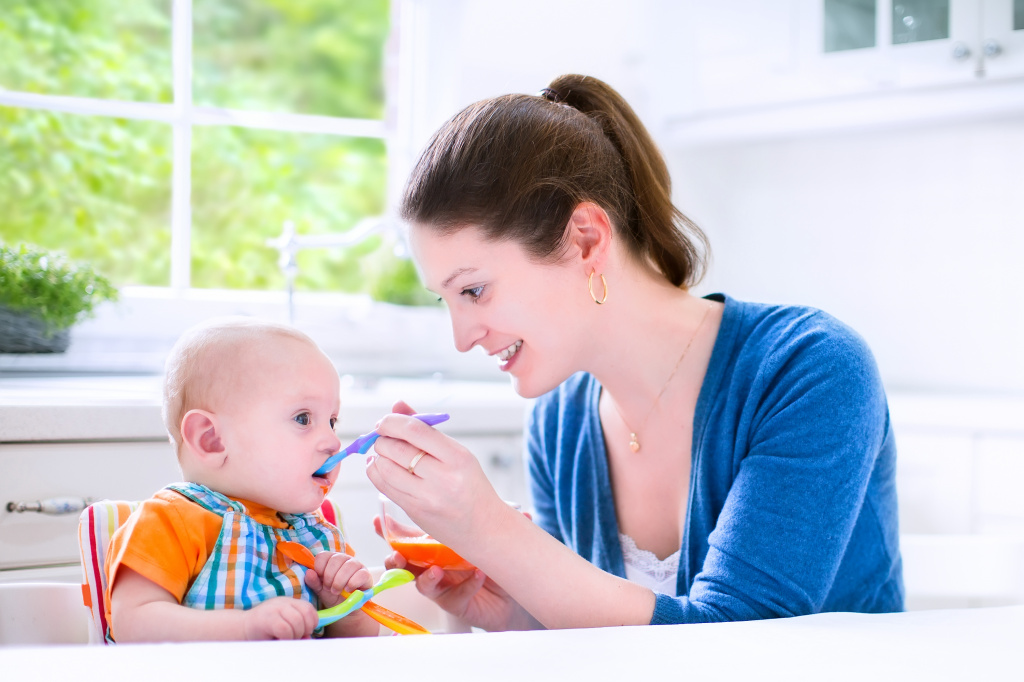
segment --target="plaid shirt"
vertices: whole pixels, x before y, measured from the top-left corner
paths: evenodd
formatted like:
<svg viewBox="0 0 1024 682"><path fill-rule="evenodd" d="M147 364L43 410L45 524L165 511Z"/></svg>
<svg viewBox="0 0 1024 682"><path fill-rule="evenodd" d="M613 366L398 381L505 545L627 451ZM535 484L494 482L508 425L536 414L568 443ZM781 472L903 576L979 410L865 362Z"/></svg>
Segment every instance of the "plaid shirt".
<svg viewBox="0 0 1024 682"><path fill-rule="evenodd" d="M192 483L176 483L168 487L210 511L223 516L223 524L216 544L209 558L182 601L184 605L199 609L250 608L273 597L286 596L306 599L319 608L319 601L304 583L304 576L307 569L275 551L277 542L292 541L303 544L315 553L322 550L342 552L345 544L340 530L327 522L319 512L298 515L279 513L280 518L288 524L289 528L276 528L258 522L248 514L242 504L204 486Z"/></svg>

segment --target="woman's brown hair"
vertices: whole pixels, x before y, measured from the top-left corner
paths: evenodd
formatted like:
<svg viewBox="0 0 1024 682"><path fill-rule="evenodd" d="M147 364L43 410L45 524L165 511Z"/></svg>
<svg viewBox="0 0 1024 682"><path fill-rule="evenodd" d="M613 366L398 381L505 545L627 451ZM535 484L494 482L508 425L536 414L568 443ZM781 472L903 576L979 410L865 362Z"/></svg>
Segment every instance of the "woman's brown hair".
<svg viewBox="0 0 1024 682"><path fill-rule="evenodd" d="M689 287L698 282L704 273L709 246L703 231L672 204L670 180L666 164L645 127L625 100L612 88L596 78L566 74L554 80L539 96L507 95L475 103L452 118L434 134L412 172L400 207L403 219L448 233L473 225L488 239L517 241L538 261L556 260L563 254L567 223L575 207L589 200L604 208L635 258L653 264L674 286Z"/></svg>

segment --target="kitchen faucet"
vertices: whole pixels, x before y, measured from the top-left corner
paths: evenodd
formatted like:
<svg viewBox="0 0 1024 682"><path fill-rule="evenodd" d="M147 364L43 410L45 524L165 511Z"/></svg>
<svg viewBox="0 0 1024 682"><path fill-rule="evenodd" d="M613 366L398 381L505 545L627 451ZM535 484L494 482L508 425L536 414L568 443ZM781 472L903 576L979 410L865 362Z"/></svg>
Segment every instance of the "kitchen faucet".
<svg viewBox="0 0 1024 682"><path fill-rule="evenodd" d="M398 232L387 216L379 215L362 219L351 229L342 233L307 235L297 235L293 221L288 220L283 223L282 232L278 237L267 240L266 244L279 250L278 264L286 278L286 288L288 299L288 319L290 324L294 322L294 282L298 269L296 255L298 251L311 248L346 248L352 246L377 233ZM395 255L403 255L404 247L399 240Z"/></svg>

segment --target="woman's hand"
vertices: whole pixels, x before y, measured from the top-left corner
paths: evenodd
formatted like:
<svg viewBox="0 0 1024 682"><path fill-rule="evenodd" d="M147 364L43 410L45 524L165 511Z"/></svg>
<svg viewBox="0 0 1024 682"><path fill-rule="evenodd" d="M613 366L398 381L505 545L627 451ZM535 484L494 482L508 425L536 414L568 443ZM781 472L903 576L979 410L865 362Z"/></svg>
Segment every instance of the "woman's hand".
<svg viewBox="0 0 1024 682"><path fill-rule="evenodd" d="M435 565L424 570L416 579L417 589L448 612L477 627L490 631L535 629L541 626L496 583L478 569L471 571L445 571Z"/></svg>
<svg viewBox="0 0 1024 682"><path fill-rule="evenodd" d="M368 460L366 471L368 477L376 488L403 509L418 526L471 561L475 541L493 532L509 509L493 489L475 456L459 443L440 431L408 416L413 410L401 401L394 406L395 412L384 417L375 428L380 435L374 444L376 455Z"/></svg>
<svg viewBox="0 0 1024 682"><path fill-rule="evenodd" d="M494 532L502 515L511 510L494 490L475 457L463 446L441 432L407 416L415 413L406 403L395 403L394 413L381 420L376 429L382 436L373 444L377 455L367 462L367 475L375 487L403 509L418 526L471 562L479 561L474 551L480 544L478 539ZM417 589L444 609L477 627L489 630L525 629L538 626L509 595L480 570L454 571L433 567L425 569L408 566L403 556L395 552L384 561L387 568L405 568L417 575ZM379 518L374 521L376 531L382 535ZM409 465L415 461L414 471L410 472Z"/></svg>
<svg viewBox="0 0 1024 682"><path fill-rule="evenodd" d="M444 610L476 627L491 631L536 629L542 627L524 609L493 581L480 570L446 570L436 566L424 568L409 564L400 552L394 552L384 559L385 569L398 568L406 569L417 576L416 585L419 592L434 601ZM383 538L380 517L374 517L374 528Z"/></svg>

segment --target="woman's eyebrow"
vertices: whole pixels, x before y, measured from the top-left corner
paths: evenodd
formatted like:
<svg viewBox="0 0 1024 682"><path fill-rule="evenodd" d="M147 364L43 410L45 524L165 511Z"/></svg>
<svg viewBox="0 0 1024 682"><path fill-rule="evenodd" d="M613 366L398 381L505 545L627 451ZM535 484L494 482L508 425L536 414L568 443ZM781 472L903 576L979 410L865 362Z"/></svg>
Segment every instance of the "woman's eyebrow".
<svg viewBox="0 0 1024 682"><path fill-rule="evenodd" d="M441 286L442 289L448 288L448 287L454 279L461 275L477 271L476 268L459 268L452 273L449 277L444 280Z"/></svg>

